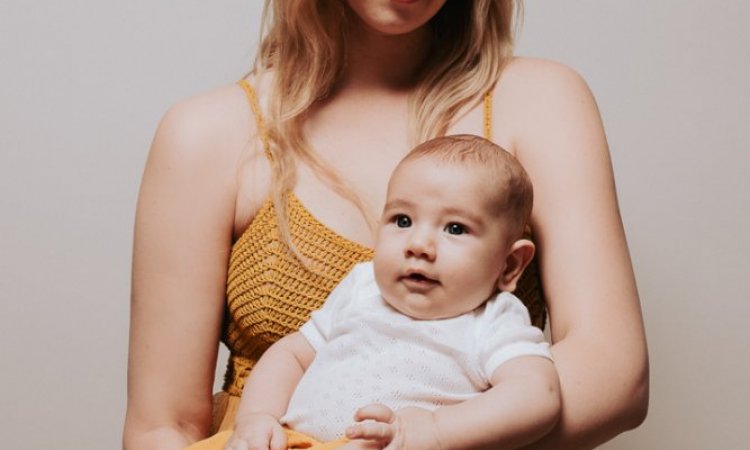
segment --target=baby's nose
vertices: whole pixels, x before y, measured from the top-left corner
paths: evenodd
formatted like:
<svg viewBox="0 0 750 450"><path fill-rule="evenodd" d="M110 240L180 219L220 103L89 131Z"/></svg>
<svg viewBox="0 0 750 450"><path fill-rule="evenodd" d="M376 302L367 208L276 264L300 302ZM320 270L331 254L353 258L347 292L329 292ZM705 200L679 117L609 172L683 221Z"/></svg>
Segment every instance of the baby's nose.
<svg viewBox="0 0 750 450"><path fill-rule="evenodd" d="M411 257L424 258L430 260L434 259L435 255L435 248L434 239L431 232L424 230L419 230L415 229L410 235L410 237L406 247L406 255Z"/></svg>

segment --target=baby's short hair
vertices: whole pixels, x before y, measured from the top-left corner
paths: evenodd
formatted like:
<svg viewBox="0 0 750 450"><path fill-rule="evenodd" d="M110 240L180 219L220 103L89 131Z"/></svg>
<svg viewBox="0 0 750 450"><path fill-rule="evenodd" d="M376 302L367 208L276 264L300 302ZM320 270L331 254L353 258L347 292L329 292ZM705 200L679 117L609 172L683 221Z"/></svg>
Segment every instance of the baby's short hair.
<svg viewBox="0 0 750 450"><path fill-rule="evenodd" d="M521 237L526 226L529 222L533 205L533 187L527 173L515 157L501 147L482 137L466 134L439 137L429 140L417 146L405 156L399 165L412 160L434 157L437 161L449 164L465 165L476 169L478 177L484 178L487 182L487 192L490 197L490 203L494 213L505 216L511 228L511 233L516 237Z"/></svg>

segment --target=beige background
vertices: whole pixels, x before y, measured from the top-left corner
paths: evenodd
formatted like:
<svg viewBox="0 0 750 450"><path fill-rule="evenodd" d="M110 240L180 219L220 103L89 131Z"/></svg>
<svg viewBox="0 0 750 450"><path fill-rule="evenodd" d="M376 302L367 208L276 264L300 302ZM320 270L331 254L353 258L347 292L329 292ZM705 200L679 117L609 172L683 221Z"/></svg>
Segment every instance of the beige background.
<svg viewBox="0 0 750 450"><path fill-rule="evenodd" d="M0 449L99 449L119 447L124 407L131 233L138 181L152 134L162 112L178 99L237 79L250 64L258 28L259 2L240 0L201 1L191 0L104 2L93 0L45 1L3 0L0 4L0 356ZM559 60L576 68L587 78L599 102L609 136L622 208L645 313L652 363L652 404L646 425L602 447L608 450L641 449L746 449L745 423L750 403L747 321L750 316L749 263L750 193L750 53L750 4L743 0L708 2L700 0L570 1L529 1L519 53Z"/></svg>

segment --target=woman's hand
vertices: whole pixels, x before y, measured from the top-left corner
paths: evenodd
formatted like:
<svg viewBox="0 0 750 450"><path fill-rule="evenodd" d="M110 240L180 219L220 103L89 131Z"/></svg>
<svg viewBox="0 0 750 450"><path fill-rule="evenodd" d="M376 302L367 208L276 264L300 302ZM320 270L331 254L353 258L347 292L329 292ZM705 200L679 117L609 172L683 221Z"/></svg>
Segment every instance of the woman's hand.
<svg viewBox="0 0 750 450"><path fill-rule="evenodd" d="M441 447L435 420L433 413L424 409L413 407L406 408L395 411L381 404L372 404L359 409L355 414L355 420L359 423L350 427L345 431L348 439L369 441L364 448L372 448L374 443L376 448L391 450L407 449L412 450L433 450ZM354 441L353 448L363 448Z"/></svg>

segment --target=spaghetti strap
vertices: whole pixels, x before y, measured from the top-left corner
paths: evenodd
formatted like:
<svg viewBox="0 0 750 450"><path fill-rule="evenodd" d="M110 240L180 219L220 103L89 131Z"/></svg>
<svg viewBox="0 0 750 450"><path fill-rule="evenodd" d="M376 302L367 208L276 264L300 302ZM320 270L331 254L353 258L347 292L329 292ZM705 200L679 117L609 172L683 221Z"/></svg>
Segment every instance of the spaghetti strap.
<svg viewBox="0 0 750 450"><path fill-rule="evenodd" d="M492 91L488 91L484 97L484 137L491 141L492 139L492 116L493 100ZM530 224L526 224L524 230L524 234L526 238L531 238L532 234L532 230Z"/></svg>
<svg viewBox="0 0 750 450"><path fill-rule="evenodd" d="M265 123L255 90L245 79L237 81L237 83L244 91L256 121L257 131L262 141L265 155L269 162L273 162L274 158L270 148L270 143Z"/></svg>
<svg viewBox="0 0 750 450"><path fill-rule="evenodd" d="M488 140L492 141L492 112L493 102L492 91L488 91L484 97L484 137Z"/></svg>
<svg viewBox="0 0 750 450"><path fill-rule="evenodd" d="M544 330L547 316L547 308L540 276L537 259L533 258L518 281L516 290L513 292L521 299L528 309L534 325L543 330ZM484 137L491 141L492 139L492 120L493 98L492 89L484 95ZM527 223L524 227L523 234L526 239L534 240L531 224Z"/></svg>

